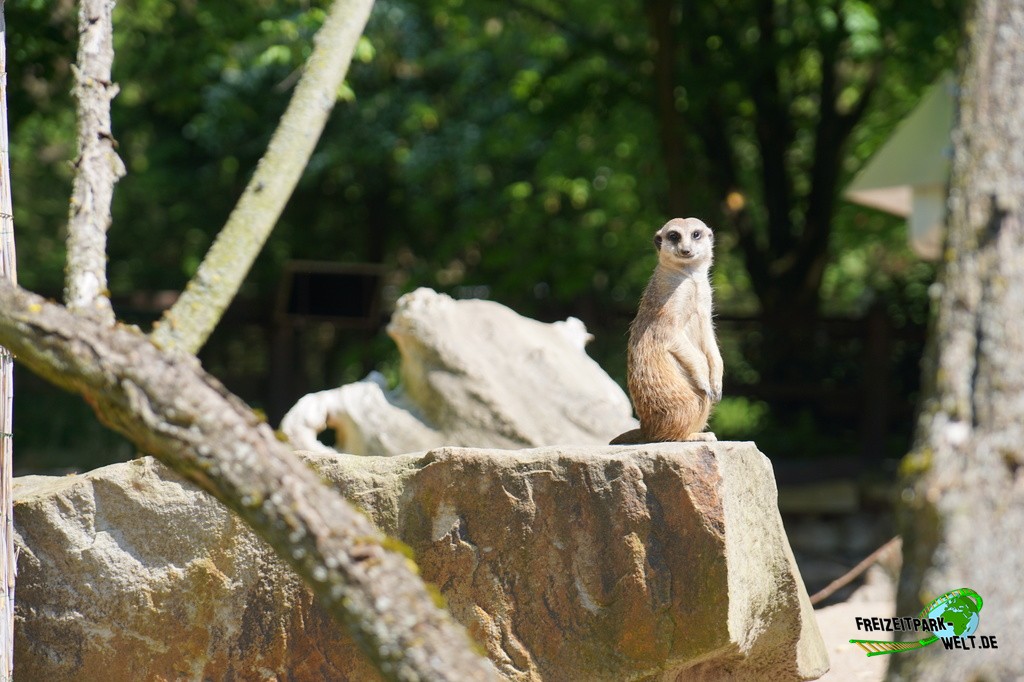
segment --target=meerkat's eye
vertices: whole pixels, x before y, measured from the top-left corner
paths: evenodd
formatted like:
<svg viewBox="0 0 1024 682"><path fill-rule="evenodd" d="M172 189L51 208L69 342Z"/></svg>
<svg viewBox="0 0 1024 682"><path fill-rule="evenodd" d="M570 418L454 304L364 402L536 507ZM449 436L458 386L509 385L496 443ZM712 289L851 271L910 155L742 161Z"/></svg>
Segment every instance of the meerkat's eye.
<svg viewBox="0 0 1024 682"><path fill-rule="evenodd" d="M667 235L668 240L674 244L678 244L681 239L681 234L676 231L669 231Z"/></svg>
<svg viewBox="0 0 1024 682"><path fill-rule="evenodd" d="M694 240L699 240L701 236L701 232L696 230L692 232L691 237Z"/></svg>

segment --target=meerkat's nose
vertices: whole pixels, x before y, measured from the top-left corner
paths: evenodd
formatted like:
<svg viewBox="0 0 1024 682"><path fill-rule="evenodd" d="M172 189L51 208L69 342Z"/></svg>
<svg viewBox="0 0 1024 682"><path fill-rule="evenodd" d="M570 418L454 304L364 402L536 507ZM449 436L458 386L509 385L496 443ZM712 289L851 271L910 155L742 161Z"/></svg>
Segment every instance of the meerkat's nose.
<svg viewBox="0 0 1024 682"><path fill-rule="evenodd" d="M692 255L692 251L689 249L683 249L681 252L684 256L688 257Z"/></svg>

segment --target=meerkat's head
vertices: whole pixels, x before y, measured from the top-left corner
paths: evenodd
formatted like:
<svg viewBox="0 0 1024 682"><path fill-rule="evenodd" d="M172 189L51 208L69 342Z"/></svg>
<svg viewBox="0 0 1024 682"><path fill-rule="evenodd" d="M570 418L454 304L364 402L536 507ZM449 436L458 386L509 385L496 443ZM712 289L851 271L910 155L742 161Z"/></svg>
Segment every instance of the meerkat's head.
<svg viewBox="0 0 1024 682"><path fill-rule="evenodd" d="M654 234L654 243L659 255L659 264L674 269L691 269L711 264L713 257L713 232L705 223L696 218L676 218L669 221Z"/></svg>

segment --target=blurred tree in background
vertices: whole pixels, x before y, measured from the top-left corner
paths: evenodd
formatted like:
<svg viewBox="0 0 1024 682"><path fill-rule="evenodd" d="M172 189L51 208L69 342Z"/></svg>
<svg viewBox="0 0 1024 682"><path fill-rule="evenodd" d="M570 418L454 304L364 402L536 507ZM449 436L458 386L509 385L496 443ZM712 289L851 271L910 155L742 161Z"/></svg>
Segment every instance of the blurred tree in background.
<svg viewBox="0 0 1024 682"><path fill-rule="evenodd" d="M716 284L728 394L714 425L724 437L756 437L771 454L855 453L858 424L850 412L830 414L822 392L841 398L859 384L864 346L856 321L842 334L818 324L820 317L860 319L873 309L894 329L921 329L934 270L906 249L904 222L839 202L838 192L953 58L959 42L961 0L881 1L760 0L647 3L429 0L424 2L378 2L338 106L306 174L233 309L202 356L205 365L245 399L272 412L273 307L283 266L290 259L385 263L390 273L387 297L424 285L459 296L486 296L544 321L578 315L597 337L590 353L617 379L624 375L625 333L653 263L650 234L672 215L700 215L718 230ZM120 315L147 326L157 312L132 302L138 293L180 289L196 267L248 178L282 110L323 13L298 0L211 3L124 0L116 6L114 130L129 173L118 185L109 240L111 290ZM63 243L74 143L70 64L74 54L74 5L31 0L9 8L12 168L22 283L55 296L62 282ZM22 373L18 414L21 466L86 465L132 455L99 432L84 407L56 395L41 403L31 378ZM288 397L360 378L369 367L396 362L385 335L350 334L326 325L310 325L297 333ZM916 389L919 340L913 331L895 334L886 368L892 393L908 406ZM891 455L907 449L909 426L894 430Z"/></svg>

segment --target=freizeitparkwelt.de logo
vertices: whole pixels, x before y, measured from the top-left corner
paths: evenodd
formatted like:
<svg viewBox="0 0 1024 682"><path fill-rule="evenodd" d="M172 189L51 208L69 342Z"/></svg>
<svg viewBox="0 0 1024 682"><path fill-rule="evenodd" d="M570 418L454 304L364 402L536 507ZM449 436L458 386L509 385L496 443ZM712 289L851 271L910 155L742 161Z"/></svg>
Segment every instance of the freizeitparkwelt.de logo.
<svg viewBox="0 0 1024 682"><path fill-rule="evenodd" d="M929 636L913 641L898 641L863 639L852 639L848 641L861 647L869 657L917 650L941 641L947 650L993 649L997 648L996 636L974 636L979 624L983 601L980 595L970 588L962 588L945 593L926 606L916 618L854 618L858 630L870 632L928 632Z"/></svg>

